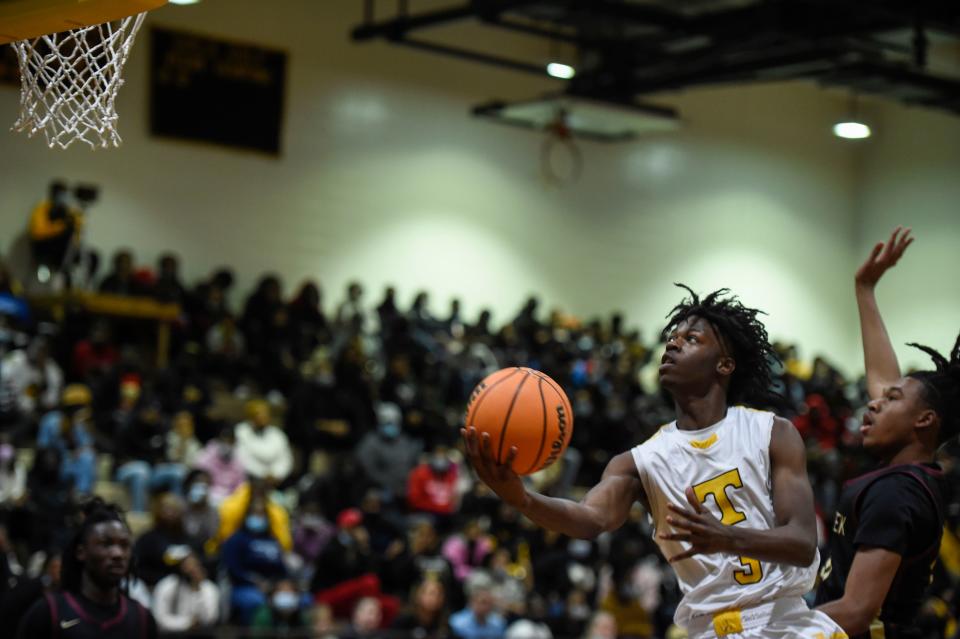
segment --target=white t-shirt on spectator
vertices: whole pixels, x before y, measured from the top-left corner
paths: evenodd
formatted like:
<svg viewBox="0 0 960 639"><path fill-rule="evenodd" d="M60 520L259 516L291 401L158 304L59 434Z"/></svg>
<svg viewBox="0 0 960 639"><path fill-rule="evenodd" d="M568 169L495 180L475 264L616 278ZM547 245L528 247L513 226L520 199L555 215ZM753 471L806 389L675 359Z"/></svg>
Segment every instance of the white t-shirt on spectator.
<svg viewBox="0 0 960 639"><path fill-rule="evenodd" d="M202 582L198 590L194 589L178 575L169 575L158 582L154 589L152 610L160 632L181 632L191 629L196 621L201 627L211 626L217 622L219 617L219 591L216 585L207 579Z"/></svg>
<svg viewBox="0 0 960 639"><path fill-rule="evenodd" d="M26 484L26 470L22 463L14 461L11 467L4 469L0 469L0 504L4 504L18 500L25 494Z"/></svg>
<svg viewBox="0 0 960 639"><path fill-rule="evenodd" d="M28 414L44 412L56 408L63 390L63 374L58 365L49 358L42 370L29 361L26 351L16 350L9 353L3 358L2 365L3 374L2 378L3 394L11 401L15 402L18 410ZM43 388L43 392L36 397L27 391L32 387Z"/></svg>
<svg viewBox="0 0 960 639"><path fill-rule="evenodd" d="M242 422L236 426L236 454L248 474L257 478L265 478L269 476L282 481L292 472L293 458L288 439L284 432L275 426L269 425L258 432L249 422Z"/></svg>

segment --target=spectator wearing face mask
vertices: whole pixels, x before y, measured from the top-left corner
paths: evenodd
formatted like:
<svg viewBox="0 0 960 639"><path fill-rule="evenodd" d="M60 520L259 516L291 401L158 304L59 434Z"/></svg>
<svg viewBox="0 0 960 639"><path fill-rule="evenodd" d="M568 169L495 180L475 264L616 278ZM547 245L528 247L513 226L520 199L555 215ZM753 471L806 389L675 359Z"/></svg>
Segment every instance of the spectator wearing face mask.
<svg viewBox="0 0 960 639"><path fill-rule="evenodd" d="M209 502L211 480L209 474L201 470L194 470L189 473L184 483L184 492L187 505L183 519L184 532L190 537L192 545L203 545L215 537L219 528L219 515L217 509Z"/></svg>
<svg viewBox="0 0 960 639"><path fill-rule="evenodd" d="M210 440L198 454L194 464L194 468L205 471L210 477L210 501L214 506L218 506L244 483L246 476L244 467L236 453L235 445L236 441L233 427L225 427L217 438Z"/></svg>
<svg viewBox="0 0 960 639"><path fill-rule="evenodd" d="M158 582L153 593L152 609L160 632L182 633L210 628L216 623L219 617L220 592L217 586L207 578L207 574L201 562L196 555L191 553L186 555L179 563L176 571Z"/></svg>
<svg viewBox="0 0 960 639"><path fill-rule="evenodd" d="M248 475L255 478L265 480L275 485L286 479L293 469L293 456L286 434L279 428L272 424L269 404L262 400L252 400L247 405L248 420L237 425L236 432L237 454Z"/></svg>
<svg viewBox="0 0 960 639"><path fill-rule="evenodd" d="M258 608L254 614L251 624L254 636L265 636L274 637L302 632L309 627L308 619L305 614L304 597L293 580L283 579L276 583L270 596L269 601Z"/></svg>
<svg viewBox="0 0 960 639"><path fill-rule="evenodd" d="M241 485L237 490L221 503L219 509L220 527L214 540L210 545L211 550L216 548L244 526L245 518L252 504L257 503L263 504L269 533L280 545L284 552L290 552L293 546L292 533L288 514L285 508L271 499L269 486L263 481L254 479Z"/></svg>
<svg viewBox="0 0 960 639"><path fill-rule="evenodd" d="M221 558L231 585L230 605L232 618L239 624L249 626L256 610L266 603L274 581L285 578L288 572L283 560L285 550L270 531L265 498L261 495L251 500L243 521L243 526L226 541L223 547Z"/></svg>
<svg viewBox="0 0 960 639"><path fill-rule="evenodd" d="M446 447L438 446L427 459L412 470L407 483L407 503L411 510L430 514L445 522L456 512L458 503L457 494L458 470L449 457Z"/></svg>
<svg viewBox="0 0 960 639"><path fill-rule="evenodd" d="M381 403L377 408L378 426L376 430L365 435L358 447L356 456L365 474L372 484L381 490L388 500L392 497L401 496L407 481L407 477L416 464L423 444L402 432L402 415L398 407L391 403Z"/></svg>

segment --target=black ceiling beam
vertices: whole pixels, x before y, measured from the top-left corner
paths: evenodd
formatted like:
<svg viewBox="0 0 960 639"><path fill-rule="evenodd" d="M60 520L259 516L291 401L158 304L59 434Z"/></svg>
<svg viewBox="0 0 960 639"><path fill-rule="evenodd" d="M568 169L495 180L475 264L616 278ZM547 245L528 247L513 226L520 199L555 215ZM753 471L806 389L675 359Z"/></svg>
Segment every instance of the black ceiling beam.
<svg viewBox="0 0 960 639"><path fill-rule="evenodd" d="M472 50L413 37L420 30L468 19L545 40L571 43L582 57L577 76L567 84L569 92L605 100L629 99L638 94L708 85L808 78L874 91L905 101L958 111L960 82L929 76L917 68L885 62L885 52L908 53L916 48L878 41L883 32L923 29L960 33L960 0L764 0L748 6L691 15L670 9L669 2L658 5L632 3L625 0L451 0L450 6L417 13L408 12L409 0L401 0L393 19L376 22L369 0L363 24L352 30L353 40L384 38L405 46L513 70L545 75L544 65L501 56L497 50Z"/></svg>
<svg viewBox="0 0 960 639"><path fill-rule="evenodd" d="M393 40L399 40L412 31L476 17L484 13L500 13L531 2L533 0L471 0L455 6L412 14L398 10L397 17L379 22L367 21L352 30L351 37L354 41L363 41L381 37ZM372 12L368 11L365 15L369 16Z"/></svg>
<svg viewBox="0 0 960 639"><path fill-rule="evenodd" d="M784 53L770 57L758 54L755 58L731 64L721 63L713 66L685 72L681 69L668 70L655 78L635 78L634 88L638 94L649 93L666 90L674 90L692 86L699 86L759 78L759 74L777 69L810 64L823 61L825 65L836 63L843 53L834 48L830 47ZM806 73L798 77L809 77Z"/></svg>
<svg viewBox="0 0 960 639"><path fill-rule="evenodd" d="M460 6L411 15L402 15L396 18L379 22L367 22L353 29L350 37L355 41L363 41L383 37L389 39L402 38L408 31L452 22L473 17L475 12L472 4L468 3Z"/></svg>
<svg viewBox="0 0 960 639"><path fill-rule="evenodd" d="M504 19L501 15L487 17L487 16L482 17L483 21L488 24L501 28L543 38L550 40L554 40L579 45L590 45L590 40L573 33L521 23L512 20Z"/></svg>
<svg viewBox="0 0 960 639"><path fill-rule="evenodd" d="M499 17L483 18L484 23L501 28L554 41L563 42L586 49L597 50L618 50L622 51L628 48L627 45L581 32L576 33L541 27L498 16ZM650 55L658 53L657 49L638 43L629 46L631 53L639 55Z"/></svg>
<svg viewBox="0 0 960 639"><path fill-rule="evenodd" d="M546 76L545 66L507 58L499 56L426 41L403 36L394 43L421 50L437 53L475 62L479 62L503 68Z"/></svg>
<svg viewBox="0 0 960 639"><path fill-rule="evenodd" d="M691 23L690 19L669 11L650 6L646 6L634 4L626 4L618 0L588 0L580 4L584 10L594 15L601 15L637 23L651 25L667 30L690 33Z"/></svg>
<svg viewBox="0 0 960 639"><path fill-rule="evenodd" d="M862 3L862 9L873 13L891 16L899 16L906 22L913 22L919 17L925 27L955 35L960 35L960 4L953 0L929 0L910 2L904 7L904 3L893 0L875 0L868 3Z"/></svg>
<svg viewBox="0 0 960 639"><path fill-rule="evenodd" d="M795 55L807 55L810 51L819 56L826 51L832 52L836 57L842 55L848 58L854 56L864 59L882 58L876 47L866 46L858 42L849 42L842 38L834 38L817 41L808 41L798 36L777 34L773 32L756 31L751 39L744 38L719 42L714 45L686 52L676 53L664 53L661 58L648 61L637 60L634 64L634 70L639 75L654 72L666 65L671 73L695 72L741 63L745 61L766 59L774 60ZM840 58L834 57L835 62Z"/></svg>

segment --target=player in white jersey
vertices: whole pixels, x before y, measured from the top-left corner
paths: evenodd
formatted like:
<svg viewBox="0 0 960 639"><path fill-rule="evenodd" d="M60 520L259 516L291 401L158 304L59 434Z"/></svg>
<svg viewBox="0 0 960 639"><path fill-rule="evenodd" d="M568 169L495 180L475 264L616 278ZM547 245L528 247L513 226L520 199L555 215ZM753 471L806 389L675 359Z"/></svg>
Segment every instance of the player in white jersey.
<svg viewBox="0 0 960 639"><path fill-rule="evenodd" d="M538 525L576 538L593 538L623 525L634 502L643 502L654 521L656 541L676 571L684 595L675 615L676 624L686 628L690 638L844 639L847 635L826 614L810 610L800 596L812 587L818 563L813 495L807 476L805 447L793 424L770 413L753 411L734 404L764 401L770 387L770 366L775 357L757 310L745 307L724 289L701 298L688 289L692 296L673 309L664 332L667 344L659 372L661 386L671 393L678 417L645 443L610 459L599 483L579 502L548 497L529 491L509 466L517 452L514 446L498 464L486 432L481 436L468 424L463 431L467 454L479 477L502 498Z"/></svg>

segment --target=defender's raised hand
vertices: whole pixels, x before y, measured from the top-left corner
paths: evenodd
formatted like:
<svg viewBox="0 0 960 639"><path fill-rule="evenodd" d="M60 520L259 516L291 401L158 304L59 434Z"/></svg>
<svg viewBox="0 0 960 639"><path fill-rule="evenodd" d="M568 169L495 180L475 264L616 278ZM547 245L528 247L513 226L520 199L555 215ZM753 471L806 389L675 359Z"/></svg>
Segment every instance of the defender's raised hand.
<svg viewBox="0 0 960 639"><path fill-rule="evenodd" d="M855 293L860 321L866 371L867 391L872 400L881 396L884 389L900 378L901 374L895 351L881 316L875 294L876 284L886 271L895 265L913 240L908 229L897 226L886 243L878 243L856 273L855 280Z"/></svg>
<svg viewBox="0 0 960 639"><path fill-rule="evenodd" d="M912 229L905 229L901 226L897 226L886 243L881 242L876 244L867 259L858 269L855 276L855 281L858 287L873 288L884 273L898 262L907 248L915 240L910 235Z"/></svg>

